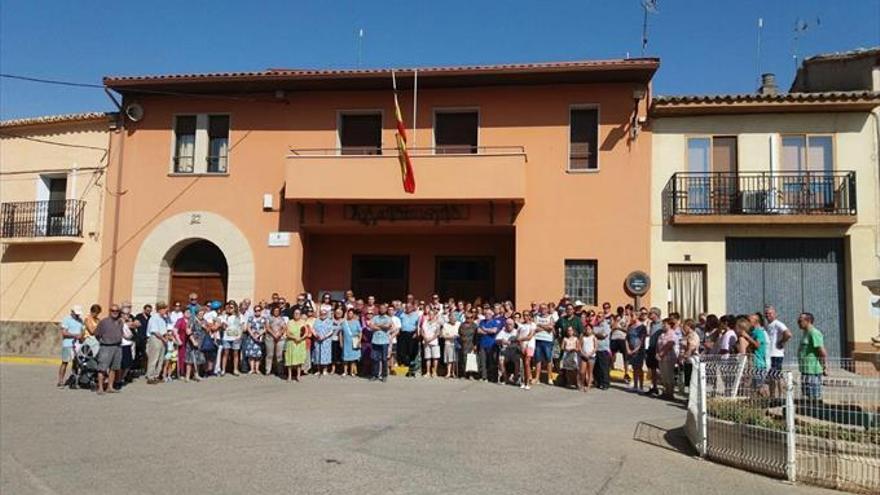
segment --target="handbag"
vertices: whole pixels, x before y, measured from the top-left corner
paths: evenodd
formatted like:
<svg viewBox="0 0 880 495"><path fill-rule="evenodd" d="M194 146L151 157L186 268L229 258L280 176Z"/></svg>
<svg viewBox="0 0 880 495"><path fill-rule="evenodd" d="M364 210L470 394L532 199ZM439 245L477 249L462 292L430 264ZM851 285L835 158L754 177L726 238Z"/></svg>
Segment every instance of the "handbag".
<svg viewBox="0 0 880 495"><path fill-rule="evenodd" d="M205 353L209 353L216 352L217 348L217 344L214 340L209 334L205 334L205 335L200 344L199 350Z"/></svg>
<svg viewBox="0 0 880 495"><path fill-rule="evenodd" d="M361 336L358 334L357 336L352 338L352 349L355 350L359 350L361 347Z"/></svg>
<svg viewBox="0 0 880 495"><path fill-rule="evenodd" d="M472 372L476 373L478 370L477 356L473 353L469 353L466 355L465 366L465 372L467 373Z"/></svg>

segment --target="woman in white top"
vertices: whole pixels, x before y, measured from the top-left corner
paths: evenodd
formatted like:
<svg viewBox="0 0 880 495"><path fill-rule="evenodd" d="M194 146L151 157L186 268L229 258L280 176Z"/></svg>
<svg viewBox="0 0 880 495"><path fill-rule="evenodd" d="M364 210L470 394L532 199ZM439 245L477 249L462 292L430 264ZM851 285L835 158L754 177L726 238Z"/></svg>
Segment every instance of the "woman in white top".
<svg viewBox="0 0 880 495"><path fill-rule="evenodd" d="M530 311L526 310L522 314L523 321L518 326L517 340L519 341L522 355L521 370L519 374L522 378L520 388L529 391L532 378L531 361L534 354L535 346L535 336L536 326L532 319L532 315Z"/></svg>
<svg viewBox="0 0 880 495"><path fill-rule="evenodd" d="M420 330L420 334L422 341L424 358L426 362L425 376L432 377L437 377L437 365L440 355L439 337L441 328L441 324L436 310L433 306L429 306L427 316L423 319Z"/></svg>
<svg viewBox="0 0 880 495"><path fill-rule="evenodd" d="M239 364L241 344L244 323L240 314L239 315L238 307L235 301L231 300L227 304L226 309L226 313L220 317L221 326L224 331L222 339L222 352L220 372L221 377L226 372L228 359L231 355L233 363L233 375L239 376Z"/></svg>
<svg viewBox="0 0 880 495"><path fill-rule="evenodd" d="M587 392L592 385L593 375L593 369L596 357L597 343L591 324L587 323L584 327L584 332L579 343L579 350L580 364L578 385L581 392Z"/></svg>
<svg viewBox="0 0 880 495"><path fill-rule="evenodd" d="M459 335L459 328L461 324L457 319L452 318L442 325L442 336L444 340L444 346L443 359L446 366L446 378L458 378L458 353L456 348Z"/></svg>

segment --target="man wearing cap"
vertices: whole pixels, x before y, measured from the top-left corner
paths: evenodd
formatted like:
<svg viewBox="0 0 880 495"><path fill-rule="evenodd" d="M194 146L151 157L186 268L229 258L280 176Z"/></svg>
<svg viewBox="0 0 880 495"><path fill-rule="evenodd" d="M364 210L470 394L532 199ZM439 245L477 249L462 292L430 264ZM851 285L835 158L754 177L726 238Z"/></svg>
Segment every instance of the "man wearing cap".
<svg viewBox="0 0 880 495"><path fill-rule="evenodd" d="M584 329L581 319L576 313L576 309L582 310L584 304L579 300L572 304L565 305L565 313L556 321L557 337L561 339L565 334L566 329L570 326L575 330L575 334L578 336L582 335Z"/></svg>
<svg viewBox="0 0 880 495"><path fill-rule="evenodd" d="M70 314L64 318L60 324L62 341L61 354L61 364L58 373L58 387L63 387L65 382L66 373L68 365L73 359L74 355L74 343L82 340L84 323L82 319L83 313L83 309L81 305L76 305L71 308Z"/></svg>
<svg viewBox="0 0 880 495"><path fill-rule="evenodd" d="M167 318L167 305L163 302L156 303L156 311L151 316L148 322L146 331L147 337L147 345L146 349L147 357L147 366L146 375L148 384L155 384L160 383L160 375L164 363L165 347L164 337L167 333L169 324Z"/></svg>
<svg viewBox="0 0 880 495"><path fill-rule="evenodd" d="M98 375L97 392L100 396L106 391L110 393L116 392L113 386L117 372L121 367L121 351L120 346L123 336L123 324L119 305L111 304L109 311L109 316L100 321L94 335L98 339L100 346L97 357L98 365Z"/></svg>

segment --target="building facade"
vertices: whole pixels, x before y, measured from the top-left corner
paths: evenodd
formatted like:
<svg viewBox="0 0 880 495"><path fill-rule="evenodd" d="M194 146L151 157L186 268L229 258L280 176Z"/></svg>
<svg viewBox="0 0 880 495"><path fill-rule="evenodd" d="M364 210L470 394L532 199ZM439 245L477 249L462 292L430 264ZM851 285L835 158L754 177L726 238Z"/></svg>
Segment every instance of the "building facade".
<svg viewBox="0 0 880 495"><path fill-rule="evenodd" d="M289 297L301 291L338 293L347 289L385 299L406 295L515 300L518 305L570 295L592 305L605 300L622 303L630 299L622 287L629 272L649 269L651 131L643 128L657 59L631 59L540 64L417 69L396 72L417 185L415 194L404 193L397 158L391 70L299 71L276 70L254 73L105 78L105 85L123 95L123 106L132 116L117 135L108 182L125 194L109 197L103 222L115 232L102 238L108 262L101 272L101 301L131 299L137 304L166 300L183 300L190 291L215 299L266 298L275 291Z"/></svg>
<svg viewBox="0 0 880 495"><path fill-rule="evenodd" d="M878 129L877 111L880 95L873 91L777 93L770 78L758 94L655 98L651 113L653 141L652 190L652 275L666 290L665 299L655 293L655 302L665 300L667 307L693 317L702 312L742 314L761 310L766 303L776 306L783 321L794 329L799 312L813 312L825 336L829 354L848 357L855 351L868 351L878 323L871 310L871 295L862 281L880 276Z"/></svg>
<svg viewBox="0 0 880 495"><path fill-rule="evenodd" d="M39 322L56 321L65 316L73 304L87 304L98 301L101 258L106 169L108 165L111 117L101 112L4 121L0 123L0 247L0 319L4 322Z"/></svg>

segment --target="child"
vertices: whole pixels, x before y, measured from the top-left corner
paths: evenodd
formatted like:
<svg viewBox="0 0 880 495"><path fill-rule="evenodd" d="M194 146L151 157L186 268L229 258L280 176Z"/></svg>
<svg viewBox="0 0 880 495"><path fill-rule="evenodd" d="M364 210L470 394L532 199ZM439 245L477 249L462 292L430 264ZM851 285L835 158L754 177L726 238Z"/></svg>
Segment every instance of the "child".
<svg viewBox="0 0 880 495"><path fill-rule="evenodd" d="M176 331L173 329L168 330L165 337L165 345L166 347L164 369L164 380L167 384L172 381L171 375L176 371L177 365L177 360L178 348L181 344Z"/></svg>
<svg viewBox="0 0 880 495"><path fill-rule="evenodd" d="M577 381L575 376L578 369L577 353L578 347L578 340L575 334L574 327L568 326L565 332L565 336L562 342L562 353L561 365L564 375L565 386L570 388L575 385Z"/></svg>
<svg viewBox="0 0 880 495"><path fill-rule="evenodd" d="M586 392L591 388L593 379L593 369L596 357L596 352L597 344L592 325L588 324L584 328L584 334L581 339L579 347L580 363L580 374L578 382L579 387L582 392Z"/></svg>

